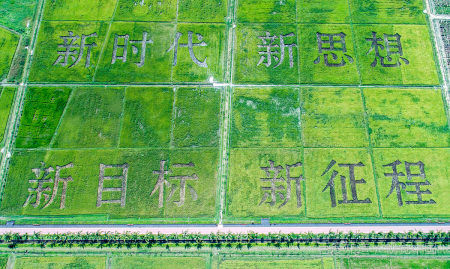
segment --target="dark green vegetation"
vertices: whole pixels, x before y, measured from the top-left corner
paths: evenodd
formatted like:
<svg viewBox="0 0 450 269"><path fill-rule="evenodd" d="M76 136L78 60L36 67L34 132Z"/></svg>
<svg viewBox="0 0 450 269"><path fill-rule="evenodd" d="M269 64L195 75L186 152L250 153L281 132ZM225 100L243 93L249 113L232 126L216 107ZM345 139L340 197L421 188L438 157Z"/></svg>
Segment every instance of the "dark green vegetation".
<svg viewBox="0 0 450 269"><path fill-rule="evenodd" d="M10 68L20 37L16 34L0 27L0 48L1 46L0 55L0 81L7 79Z"/></svg>
<svg viewBox="0 0 450 269"><path fill-rule="evenodd" d="M55 132L71 92L71 89L67 88L29 88L27 92L26 103L22 117L17 139L16 140L16 147L21 148L25 148L48 147L51 140Z"/></svg>
<svg viewBox="0 0 450 269"><path fill-rule="evenodd" d="M31 26L31 22L36 8L37 0L4 0L0 2L0 25L5 26L21 33L25 32L29 22Z"/></svg>

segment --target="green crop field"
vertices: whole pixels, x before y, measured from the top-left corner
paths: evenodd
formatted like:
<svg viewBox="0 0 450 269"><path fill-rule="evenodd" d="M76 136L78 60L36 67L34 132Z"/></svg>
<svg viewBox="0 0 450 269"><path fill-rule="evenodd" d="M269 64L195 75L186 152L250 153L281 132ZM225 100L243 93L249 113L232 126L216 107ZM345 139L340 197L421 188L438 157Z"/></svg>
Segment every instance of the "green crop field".
<svg viewBox="0 0 450 269"><path fill-rule="evenodd" d="M416 259L382 258L376 257L378 258L341 258L340 261L341 268L347 269L360 268L415 268L450 268L450 260L428 259L422 259L418 258Z"/></svg>
<svg viewBox="0 0 450 269"><path fill-rule="evenodd" d="M7 78L12 60L14 56L18 43L20 37L16 34L0 27L0 46L2 49L0 52L0 80L3 80Z"/></svg>
<svg viewBox="0 0 450 269"><path fill-rule="evenodd" d="M30 269L38 267L43 268L61 269L72 268L101 269L105 268L106 259L103 257L88 257L84 256L80 257L75 256L73 257L60 257L21 257L17 259L14 264L14 268L21 269Z"/></svg>
<svg viewBox="0 0 450 269"><path fill-rule="evenodd" d="M2 92L0 96L0 138L2 149L0 163L5 170L0 172L1 189L0 218L21 223L66 223L81 220L85 223L172 223L246 224L266 218L278 223L331 222L450 222L448 186L450 172L446 166L450 157L448 54L445 44L446 23L436 28L437 13L445 13L446 3L434 0L428 5L422 0L338 0L334 1L312 0L81 0L9 1L0 4L0 46L0 76ZM222 267L239 266L229 259ZM20 3L25 7L22 14L16 14ZM126 258L116 261L128 266Z"/></svg>
<svg viewBox="0 0 450 269"><path fill-rule="evenodd" d="M183 257L164 257L160 258L148 257L119 257L114 259L112 268L130 269L139 268L145 269L156 268L171 268L175 269L196 268L205 268L205 260L202 258L189 257L191 258Z"/></svg>
<svg viewBox="0 0 450 269"><path fill-rule="evenodd" d="M28 24L32 22L34 12L35 12L37 1L33 0L6 0L0 2L0 25L5 26L21 33L25 32Z"/></svg>
<svg viewBox="0 0 450 269"><path fill-rule="evenodd" d="M0 140L3 144L5 133L5 129L8 123L8 122L10 115L12 105L17 89L15 88L10 87L6 87L2 89L0 96Z"/></svg>
<svg viewBox="0 0 450 269"><path fill-rule="evenodd" d="M269 261L259 260L226 260L221 262L219 268L222 269L237 269L252 268L256 269L269 268L284 268L288 269L301 268L309 269L324 268L334 268L334 263L332 258L323 258L325 259L303 260L273 260Z"/></svg>

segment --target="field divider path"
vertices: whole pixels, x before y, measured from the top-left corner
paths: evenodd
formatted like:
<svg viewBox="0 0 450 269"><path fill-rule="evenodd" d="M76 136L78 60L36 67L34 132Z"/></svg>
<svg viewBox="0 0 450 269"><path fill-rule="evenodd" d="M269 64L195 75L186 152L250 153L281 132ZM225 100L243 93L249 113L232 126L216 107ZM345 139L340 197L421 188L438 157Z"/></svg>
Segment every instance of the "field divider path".
<svg viewBox="0 0 450 269"><path fill-rule="evenodd" d="M45 0L40 0L37 6L36 16L36 20L34 23L34 32L31 37L31 40L27 56L24 67L24 71L22 77L22 81L19 85L11 112L11 117L5 132L5 145L3 149L4 154L2 156L0 163L0 200L3 196L3 192L6 180L6 177L11 156L14 145L16 134L18 130L21 116L23 110L28 78L30 72L33 55L34 50L35 50L41 22L42 22L45 3Z"/></svg>
<svg viewBox="0 0 450 269"><path fill-rule="evenodd" d="M219 201L218 214L218 224L221 228L223 224L223 215L225 214L226 206L227 178L228 174L229 146L230 137L229 132L231 125L231 119L230 110L232 102L232 95L233 87L231 86L233 82L233 53L235 33L234 28L235 30L236 15L235 17L236 9L236 0L228 0L226 24L228 37L227 39L226 48L227 53L225 59L226 59L225 70L225 82L222 89L222 101L221 105L222 115L221 129L219 161L218 188L218 197Z"/></svg>
<svg viewBox="0 0 450 269"><path fill-rule="evenodd" d="M77 232L88 233L103 232L122 233L126 232L144 234L150 232L154 234L175 234L173 233L181 234L185 232L200 234L222 233L226 233L230 232L235 234L252 232L260 234L276 233L280 232L286 234L292 233L297 234L310 232L316 234L333 232L337 233L341 232L348 233L348 232L369 234L373 231L387 233L391 232L398 233L405 233L411 231L421 231L425 233L432 231L450 232L450 223L441 224L437 223L397 223L375 224L371 223L361 224L336 224L321 223L317 224L285 224L265 226L260 224L246 225L180 225L102 225L95 224L91 225L17 225L10 226L0 225L0 234L13 233L26 234L24 233L32 234L37 231L42 234L46 234L79 233Z"/></svg>

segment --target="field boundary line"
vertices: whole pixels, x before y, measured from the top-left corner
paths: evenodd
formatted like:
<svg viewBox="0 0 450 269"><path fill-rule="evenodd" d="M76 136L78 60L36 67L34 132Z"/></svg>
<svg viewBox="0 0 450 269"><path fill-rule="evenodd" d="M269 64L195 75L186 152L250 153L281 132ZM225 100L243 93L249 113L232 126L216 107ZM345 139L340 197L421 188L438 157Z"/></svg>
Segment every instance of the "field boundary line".
<svg viewBox="0 0 450 269"><path fill-rule="evenodd" d="M48 146L48 149L52 149L52 147L56 139L57 134L64 117L66 113L68 107L70 103L75 90L76 90L75 88L71 88L71 92L67 101L66 106L65 106L62 114L61 115L60 119L50 142Z"/></svg>
<svg viewBox="0 0 450 269"><path fill-rule="evenodd" d="M377 198L379 213L379 218L383 218L381 204L381 200L378 187L378 180L376 175L376 171L375 162L373 154L373 147L370 136L369 131L369 117L367 111L366 103L364 94L363 89L360 89L360 94L364 116L365 128L366 132L366 136L368 143L368 147L367 149L370 156L372 168L372 174L374 178L375 185Z"/></svg>
<svg viewBox="0 0 450 269"><path fill-rule="evenodd" d="M40 0L36 7L36 16L33 28L34 32L31 36L30 44L25 63L23 68L22 81L19 85L10 112L12 117L6 127L4 137L5 137L4 154L2 154L0 165L0 205L2 200L10 160L12 151L14 148L16 134L18 130L23 109L27 85L28 78L30 71L33 58L33 52L36 46L41 23L43 16L45 4L45 0Z"/></svg>
<svg viewBox="0 0 450 269"><path fill-rule="evenodd" d="M169 149L174 149L174 144L173 146L174 140L174 132L175 126L176 110L177 106L176 105L177 95L178 89L179 88L175 87L173 89L173 99L172 110L171 129L170 136Z"/></svg>
<svg viewBox="0 0 450 269"><path fill-rule="evenodd" d="M109 37L111 28L114 21L115 14L120 0L116 0L116 3L114 11L109 22L109 26L105 36L105 39L101 50L99 56L97 64L95 68L94 73L92 77L92 82L96 81L95 80L98 68L101 63L104 53L104 51L107 45L106 46ZM108 21L103 21L106 22Z"/></svg>

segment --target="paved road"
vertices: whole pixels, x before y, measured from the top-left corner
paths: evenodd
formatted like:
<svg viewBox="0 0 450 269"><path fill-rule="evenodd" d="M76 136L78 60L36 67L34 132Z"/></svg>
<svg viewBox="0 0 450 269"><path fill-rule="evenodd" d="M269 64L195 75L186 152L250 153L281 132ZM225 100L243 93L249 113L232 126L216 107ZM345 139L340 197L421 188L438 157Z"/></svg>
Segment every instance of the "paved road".
<svg viewBox="0 0 450 269"><path fill-rule="evenodd" d="M342 224L330 225L321 224L317 225L307 225L289 226L273 225L266 227L258 225L245 225L220 227L216 226L206 227L185 226L181 227L160 227L144 225L113 225L109 226L95 225L84 226L80 225L62 225L34 226L26 225L22 226L18 225L8 227L4 226L0 226L0 234L9 233L7 232L24 234L25 233L32 234L35 232L40 232L43 234L53 233L80 232L95 232L99 231L108 232L118 232L122 233L127 231L132 232L137 232L143 234L150 232L154 234L161 233L166 234L181 233L185 231L192 233L196 233L207 234L221 232L246 233L250 231L264 234L281 232L286 234L289 233L306 233L311 232L316 234L332 232L342 232L346 233L350 231L354 232L367 233L374 231L387 233L391 231L395 233L413 231L421 231L425 233L431 231L437 231L450 232L450 223L445 224L403 224L399 225L391 224L382 225L364 224L358 224L346 225Z"/></svg>

